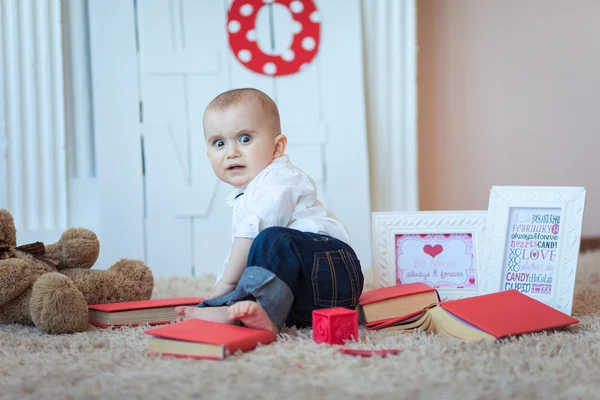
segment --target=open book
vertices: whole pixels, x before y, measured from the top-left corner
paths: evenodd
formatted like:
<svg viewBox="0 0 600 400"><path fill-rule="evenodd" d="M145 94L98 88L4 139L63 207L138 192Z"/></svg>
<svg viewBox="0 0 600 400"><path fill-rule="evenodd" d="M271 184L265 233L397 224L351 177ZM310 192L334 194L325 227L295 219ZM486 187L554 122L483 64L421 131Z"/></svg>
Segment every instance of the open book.
<svg viewBox="0 0 600 400"><path fill-rule="evenodd" d="M276 336L273 332L234 325L224 324L194 319L145 331L149 336L147 342L148 355L158 355L182 358L222 359L238 351L245 352L252 350L260 344L266 345L276 340Z"/></svg>
<svg viewBox="0 0 600 400"><path fill-rule="evenodd" d="M205 299L202 298L189 297L191 298L176 298L160 299L103 304L89 305L89 323L96 326L102 327L130 325L134 326L146 323L152 325L169 323L179 317L175 312L176 306L193 306L197 305Z"/></svg>
<svg viewBox="0 0 600 400"><path fill-rule="evenodd" d="M577 323L578 320L530 297L516 290L510 290L489 294L432 304L424 309L400 317L387 319L367 327L370 329L401 330L408 333L418 328L429 333L434 333L466 340L477 339L488 339L493 340L505 337L565 327Z"/></svg>
<svg viewBox="0 0 600 400"><path fill-rule="evenodd" d="M368 326L373 323L407 314L423 308L439 301L439 296L436 289L422 283L409 283L366 291L361 295L357 309L360 321Z"/></svg>

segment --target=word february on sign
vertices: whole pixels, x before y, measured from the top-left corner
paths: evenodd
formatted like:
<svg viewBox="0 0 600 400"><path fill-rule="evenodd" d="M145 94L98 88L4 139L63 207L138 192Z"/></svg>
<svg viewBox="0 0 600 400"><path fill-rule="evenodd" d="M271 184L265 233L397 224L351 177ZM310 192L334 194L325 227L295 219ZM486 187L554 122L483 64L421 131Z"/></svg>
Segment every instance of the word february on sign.
<svg viewBox="0 0 600 400"><path fill-rule="evenodd" d="M473 249L473 239L471 234L399 234L395 236L396 258L396 284L422 282L436 288L445 289L476 289L476 283Z"/></svg>
<svg viewBox="0 0 600 400"><path fill-rule="evenodd" d="M507 237L506 253L502 287L504 290L515 289L523 293L539 296L549 296L553 295L558 260L557 253L561 222L560 208L512 208L509 217L509 231Z"/></svg>

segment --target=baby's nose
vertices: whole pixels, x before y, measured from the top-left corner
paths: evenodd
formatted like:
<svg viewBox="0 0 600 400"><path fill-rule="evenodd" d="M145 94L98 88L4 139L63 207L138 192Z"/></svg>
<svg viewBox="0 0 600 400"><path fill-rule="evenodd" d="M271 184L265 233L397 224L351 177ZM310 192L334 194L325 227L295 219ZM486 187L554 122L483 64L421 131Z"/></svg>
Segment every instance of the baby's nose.
<svg viewBox="0 0 600 400"><path fill-rule="evenodd" d="M237 146L230 146L227 152L227 157L230 158L239 157L240 154L238 149Z"/></svg>

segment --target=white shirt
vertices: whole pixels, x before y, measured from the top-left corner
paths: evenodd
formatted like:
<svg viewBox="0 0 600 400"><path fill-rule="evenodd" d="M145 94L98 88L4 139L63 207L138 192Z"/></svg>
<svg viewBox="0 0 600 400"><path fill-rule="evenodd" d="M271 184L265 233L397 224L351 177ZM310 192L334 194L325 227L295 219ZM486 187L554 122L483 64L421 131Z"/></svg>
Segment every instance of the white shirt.
<svg viewBox="0 0 600 400"><path fill-rule="evenodd" d="M313 180L301 170L292 164L287 154L275 159L250 182L245 189L236 189L226 199L229 206L233 208L232 223L232 240L238 237L255 239L263 229L274 226L280 226L307 232L325 234L350 244L346 227L331 213L325 209L321 202L317 198L317 191ZM217 279L217 283L222 276L228 260L229 254Z"/></svg>

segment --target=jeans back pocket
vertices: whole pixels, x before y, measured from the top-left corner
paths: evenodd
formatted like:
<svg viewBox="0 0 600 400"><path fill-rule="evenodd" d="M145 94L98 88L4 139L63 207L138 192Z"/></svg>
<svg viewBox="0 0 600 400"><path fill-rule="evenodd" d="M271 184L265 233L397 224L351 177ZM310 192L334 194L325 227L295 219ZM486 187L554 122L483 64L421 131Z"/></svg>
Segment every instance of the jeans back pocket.
<svg viewBox="0 0 600 400"><path fill-rule="evenodd" d="M356 307L363 288L363 280L358 261L345 249L321 252L315 253L311 278L315 305L322 307L341 307L352 308Z"/></svg>

